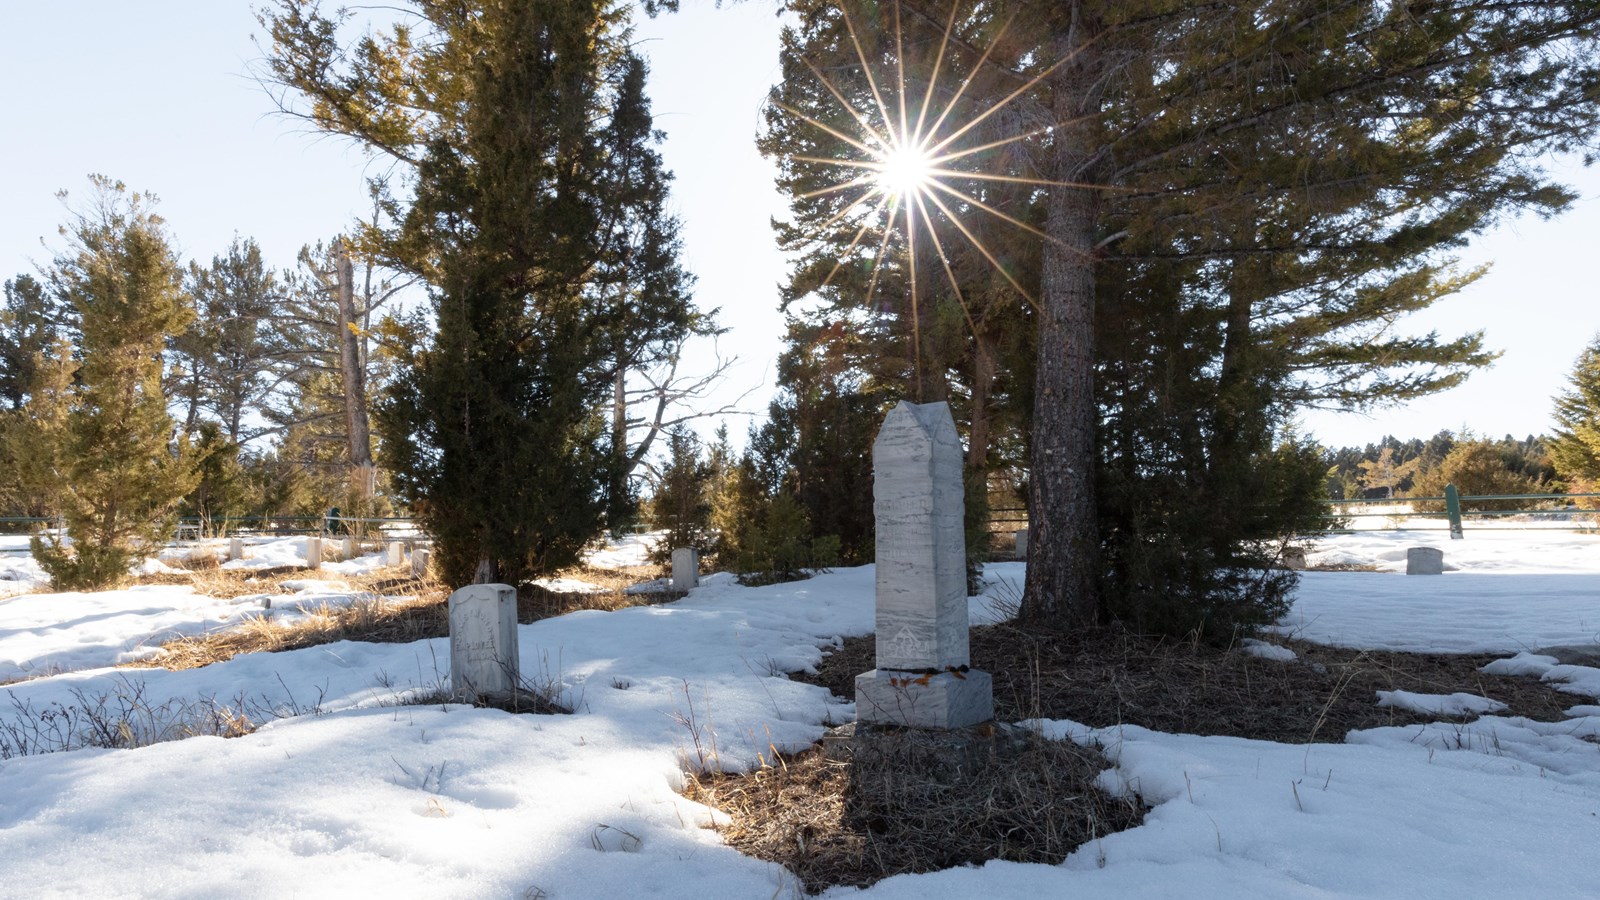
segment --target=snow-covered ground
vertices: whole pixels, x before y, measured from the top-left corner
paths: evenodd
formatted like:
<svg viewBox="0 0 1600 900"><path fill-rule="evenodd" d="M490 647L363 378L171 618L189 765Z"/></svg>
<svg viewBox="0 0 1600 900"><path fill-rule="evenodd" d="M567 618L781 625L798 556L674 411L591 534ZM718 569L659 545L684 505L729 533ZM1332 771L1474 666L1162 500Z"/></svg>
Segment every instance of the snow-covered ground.
<svg viewBox="0 0 1600 900"><path fill-rule="evenodd" d="M871 631L873 569L840 570L795 584L746 589L719 575L674 604L575 614L519 627L524 676L552 685L578 708L574 716L522 716L458 706L397 705L440 684L449 657L445 640L399 645L343 643L278 654L253 654L192 671L88 669L0 688L0 734L19 714L139 689L146 699L245 701L286 715L242 739L197 738L117 751L87 749L0 761L0 897L149 896L643 897L762 898L798 895L792 875L728 849L707 826L718 815L675 794L682 761L745 769L773 749L799 749L854 712L819 689L784 678L782 670L813 666L838 638ZM1004 863L887 880L865 891L835 890L828 895L919 898L1028 896L1326 898L1593 897L1600 880L1589 860L1600 832L1600 702L1575 695L1569 720L1550 724L1490 715L1475 722L1375 729L1311 747L1052 722L1038 723L1049 734L1103 745L1114 766L1101 779L1109 790L1136 791L1154 806L1143 825L1084 846L1061 867ZM1380 573L1310 573L1288 627L1303 636L1332 635L1354 646L1485 647L1511 652L1584 639L1584 615L1600 620L1600 561L1594 544L1543 534L1512 543L1454 542L1444 549L1459 571L1429 578ZM55 628L104 640L117 599L55 594ZM1524 653L1500 665L1600 690L1599 672ZM972 603L974 621L994 619L1016 598L1020 564L992 567L996 585ZM0 600L0 636L45 626L39 606ZM1318 549L1377 560L1403 543L1366 546L1335 537ZM1397 701L1426 706L1447 700L1410 695Z"/></svg>

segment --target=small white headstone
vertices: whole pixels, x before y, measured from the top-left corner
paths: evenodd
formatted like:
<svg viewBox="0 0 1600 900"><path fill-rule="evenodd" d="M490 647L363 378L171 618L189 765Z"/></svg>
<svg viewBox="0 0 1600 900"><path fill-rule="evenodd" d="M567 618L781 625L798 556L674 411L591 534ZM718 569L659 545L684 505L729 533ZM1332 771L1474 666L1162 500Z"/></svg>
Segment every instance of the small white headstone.
<svg viewBox="0 0 1600 900"><path fill-rule="evenodd" d="M346 560L353 559L356 555L356 542L354 538L350 537L344 537L341 542L341 559Z"/></svg>
<svg viewBox="0 0 1600 900"><path fill-rule="evenodd" d="M245 558L244 541L239 538L231 538L229 542L228 558L231 560L240 560Z"/></svg>
<svg viewBox="0 0 1600 900"><path fill-rule="evenodd" d="M1025 528L1016 531L1014 536L1015 544L1015 551L1014 558L1020 560L1026 560L1028 553L1029 530Z"/></svg>
<svg viewBox="0 0 1600 900"><path fill-rule="evenodd" d="M1283 551L1282 559L1284 567L1291 570L1305 570L1307 566L1305 550L1303 548L1291 547Z"/></svg>
<svg viewBox="0 0 1600 900"><path fill-rule="evenodd" d="M319 569L323 558L322 539L318 537L311 537L306 539L306 567L313 570Z"/></svg>
<svg viewBox="0 0 1600 900"><path fill-rule="evenodd" d="M963 728L993 719L992 680L988 673L970 669L964 518L963 453L947 403L914 405L903 401L888 414L873 447L876 556L876 668L856 678L857 717L862 722L942 729Z"/></svg>
<svg viewBox="0 0 1600 900"><path fill-rule="evenodd" d="M448 601L450 637L451 692L457 699L470 701L482 696L505 696L515 691L519 674L519 654L516 624L517 599L515 588L502 584L477 584L464 587L451 594Z"/></svg>
<svg viewBox="0 0 1600 900"><path fill-rule="evenodd" d="M1433 547L1412 547L1407 549L1407 566L1406 575L1438 575L1443 573L1443 553L1441 549Z"/></svg>
<svg viewBox="0 0 1600 900"><path fill-rule="evenodd" d="M430 554L429 549L419 547L413 551L411 559L411 572L413 578L422 579L427 576Z"/></svg>
<svg viewBox="0 0 1600 900"><path fill-rule="evenodd" d="M672 551L672 563L671 586L673 591L687 591L699 585L698 567L698 552L692 548L679 548Z"/></svg>
<svg viewBox="0 0 1600 900"><path fill-rule="evenodd" d="M404 545L399 542L390 542L387 547L387 553L386 564L391 567L397 567L404 564Z"/></svg>

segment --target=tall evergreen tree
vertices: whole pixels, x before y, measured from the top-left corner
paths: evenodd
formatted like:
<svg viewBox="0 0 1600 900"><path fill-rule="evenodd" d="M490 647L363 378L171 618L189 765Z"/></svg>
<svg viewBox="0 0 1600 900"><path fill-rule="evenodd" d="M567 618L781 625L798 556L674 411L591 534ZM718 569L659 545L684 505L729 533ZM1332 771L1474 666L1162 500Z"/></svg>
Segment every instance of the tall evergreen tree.
<svg viewBox="0 0 1600 900"><path fill-rule="evenodd" d="M274 39L269 76L306 101L284 107L324 129L354 137L399 162L413 202L387 201L399 227L365 236L387 259L428 282L437 324L398 328L400 372L377 417L393 437L383 451L403 495L413 500L436 541L447 580L508 580L570 562L598 529L620 457L606 438L605 403L624 355L624 330L655 342L676 317L686 282L676 268L674 229L659 209L664 173L642 174L656 164L642 154L653 139L642 94L643 66L626 51L627 8L610 0L414 4L419 20L344 48L335 40L339 24L302 0L283 0L261 17ZM633 155L633 162L607 157L607 148ZM629 352L652 352L648 341Z"/></svg>
<svg viewBox="0 0 1600 900"><path fill-rule="evenodd" d="M265 337L267 321L282 299L275 274L265 264L256 241L235 236L225 254L214 256L209 266L191 262L186 277L186 290L194 305L194 321L188 329L173 338L171 346L179 361L180 382L176 390L185 411L185 433L197 434L201 412L209 412L228 439L237 446L253 436L245 430L246 414L261 409L274 385L272 374L274 360Z"/></svg>
<svg viewBox="0 0 1600 900"><path fill-rule="evenodd" d="M162 220L152 210L153 200L101 176L90 178L95 197L66 228L71 244L52 264L49 286L76 311L82 334L83 363L61 439L59 490L71 545L35 538L32 547L41 565L60 587L99 587L125 576L136 556L170 538L180 499L194 487L195 477L186 441L174 442L174 427L162 390L162 351L168 337L186 327L190 313L183 297L181 274Z"/></svg>
<svg viewBox="0 0 1600 900"><path fill-rule="evenodd" d="M1570 387L1555 398L1556 429L1549 445L1550 456L1558 475L1585 492L1600 492L1600 337L1596 337L1580 354L1569 377Z"/></svg>
<svg viewBox="0 0 1600 900"><path fill-rule="evenodd" d="M0 398L13 410L21 408L28 398L31 385L37 376L36 360L54 351L57 340L67 334L67 314L52 291L28 273L3 283L4 307L0 309Z"/></svg>

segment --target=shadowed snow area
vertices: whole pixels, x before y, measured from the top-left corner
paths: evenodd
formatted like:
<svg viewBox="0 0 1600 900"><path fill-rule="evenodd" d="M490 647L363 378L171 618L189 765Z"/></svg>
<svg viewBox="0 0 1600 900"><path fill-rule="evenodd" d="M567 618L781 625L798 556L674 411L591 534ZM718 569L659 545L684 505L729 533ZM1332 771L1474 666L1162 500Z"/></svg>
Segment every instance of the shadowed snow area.
<svg viewBox="0 0 1600 900"><path fill-rule="evenodd" d="M447 641L394 644L339 643L282 653L258 653L187 671L91 669L0 687L0 732L24 724L23 714L137 688L147 698L246 702L287 716L236 740L202 737L126 750L75 750L0 761L0 896L152 896L635 897L758 898L799 896L796 880L779 867L739 855L706 828L719 815L674 793L683 761L746 770L762 755L809 746L829 723L851 720L853 707L780 673L814 666L836 640L873 629L873 567L839 570L796 583L749 589L716 575L675 603L564 616L518 627L524 678L557 689L577 712L539 717L452 705L394 705L445 680ZM1569 719L1553 724L1503 717L1352 732L1344 743L1299 745L1043 722L1048 735L1102 745L1113 765L1101 778L1107 790L1137 792L1154 807L1143 825L1086 845L1059 867L1002 863L885 880L864 891L833 889L826 897L943 898L993 897L1448 898L1467 896L1593 896L1598 882L1588 859L1600 831L1600 706L1575 695ZM1515 650L1592 641L1600 619L1600 538L1536 535L1482 550L1477 562L1508 567L1554 554L1563 565L1512 574L1478 574L1471 539L1444 547L1456 571L1432 578L1373 573L1309 573L1287 629L1358 646L1506 650L1503 666L1600 695L1600 672ZM137 591L0 600L0 658L38 667L23 634L83 635L100 647L148 632L146 616L111 625L118 607L154 602ZM1020 594L1021 564L990 566L986 595L970 602L974 622L999 619ZM163 600L195 621L227 612L193 594ZM1334 538L1320 549L1373 558L1404 543L1343 546ZM1442 699L1412 694L1401 702L1444 708Z"/></svg>

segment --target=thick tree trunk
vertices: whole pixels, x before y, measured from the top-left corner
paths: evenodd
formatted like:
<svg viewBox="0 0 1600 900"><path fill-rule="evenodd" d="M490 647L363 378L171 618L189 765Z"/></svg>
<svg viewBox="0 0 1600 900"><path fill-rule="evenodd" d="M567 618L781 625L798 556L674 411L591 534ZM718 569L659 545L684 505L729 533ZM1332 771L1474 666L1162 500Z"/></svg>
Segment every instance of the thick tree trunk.
<svg viewBox="0 0 1600 900"><path fill-rule="evenodd" d="M1053 237L1044 247L1029 488L1030 529L1026 583L1021 606L1021 619L1037 626L1062 627L1092 622L1098 614L1097 589L1100 559L1095 488L1097 412L1093 382L1096 237L1099 203L1096 191L1057 185L1049 191L1046 231ZM1053 148L1053 179L1065 182L1085 182L1085 164L1095 148L1092 90L1095 52L1076 18L1053 49L1056 53L1077 55L1052 78L1054 121L1059 122Z"/></svg>
<svg viewBox="0 0 1600 900"><path fill-rule="evenodd" d="M337 264L337 284L341 363L352 482L363 498L370 497L373 490L373 463L367 405L365 370L360 351L360 337L355 309L353 267L347 244L341 239Z"/></svg>

